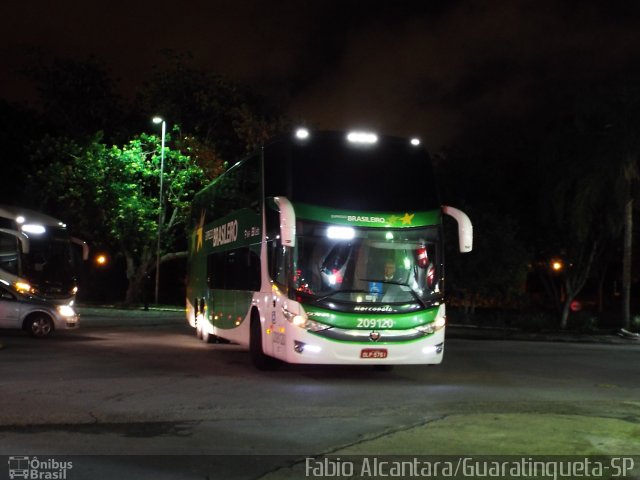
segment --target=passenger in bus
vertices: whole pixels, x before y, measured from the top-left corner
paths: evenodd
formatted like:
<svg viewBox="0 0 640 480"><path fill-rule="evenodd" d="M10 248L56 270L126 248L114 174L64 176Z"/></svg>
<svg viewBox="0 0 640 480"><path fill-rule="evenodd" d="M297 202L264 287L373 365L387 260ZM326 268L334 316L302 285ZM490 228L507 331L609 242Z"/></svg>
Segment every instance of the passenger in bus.
<svg viewBox="0 0 640 480"><path fill-rule="evenodd" d="M384 271L384 281L395 281L396 267L395 262L392 260L388 260L385 262Z"/></svg>

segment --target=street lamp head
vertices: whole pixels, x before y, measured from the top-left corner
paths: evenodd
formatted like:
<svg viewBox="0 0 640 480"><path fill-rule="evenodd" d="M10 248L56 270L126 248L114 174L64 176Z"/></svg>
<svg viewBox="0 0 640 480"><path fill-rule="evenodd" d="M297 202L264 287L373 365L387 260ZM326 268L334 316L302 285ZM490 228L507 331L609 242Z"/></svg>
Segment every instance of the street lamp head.
<svg viewBox="0 0 640 480"><path fill-rule="evenodd" d="M156 116L152 118L153 123L158 124L162 123L164 121L162 117Z"/></svg>

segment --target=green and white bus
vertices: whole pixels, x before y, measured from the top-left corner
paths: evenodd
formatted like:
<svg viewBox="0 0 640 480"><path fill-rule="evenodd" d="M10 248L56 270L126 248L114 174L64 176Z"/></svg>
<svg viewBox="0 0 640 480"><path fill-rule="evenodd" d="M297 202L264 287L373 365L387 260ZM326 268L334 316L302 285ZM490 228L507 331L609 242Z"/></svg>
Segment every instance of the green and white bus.
<svg viewBox="0 0 640 480"><path fill-rule="evenodd" d="M442 217L447 213L457 220L461 252L472 250L472 227L467 215L456 209L440 205L429 156L418 140L381 136L367 132L316 132L302 129L272 141L229 169L194 197L189 251L186 311L188 322L205 341L219 338L248 347L254 364L261 369L269 369L281 362L310 364L440 364L444 353L445 321Z"/></svg>

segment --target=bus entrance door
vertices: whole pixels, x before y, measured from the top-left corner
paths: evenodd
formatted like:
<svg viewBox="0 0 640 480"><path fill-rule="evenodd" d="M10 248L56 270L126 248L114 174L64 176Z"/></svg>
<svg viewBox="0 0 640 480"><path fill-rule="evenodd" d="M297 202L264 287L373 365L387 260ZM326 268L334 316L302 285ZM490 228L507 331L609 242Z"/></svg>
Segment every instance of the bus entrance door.
<svg viewBox="0 0 640 480"><path fill-rule="evenodd" d="M272 297L270 316L270 321L271 339L269 347L271 350L271 355L280 358L284 357L286 344L286 328L284 316L285 309L282 296L274 293Z"/></svg>

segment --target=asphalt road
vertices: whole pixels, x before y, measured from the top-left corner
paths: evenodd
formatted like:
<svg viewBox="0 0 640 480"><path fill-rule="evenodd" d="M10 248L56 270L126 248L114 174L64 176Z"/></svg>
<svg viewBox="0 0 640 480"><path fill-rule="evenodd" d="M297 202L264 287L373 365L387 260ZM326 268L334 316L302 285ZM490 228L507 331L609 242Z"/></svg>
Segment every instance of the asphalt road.
<svg viewBox="0 0 640 480"><path fill-rule="evenodd" d="M47 340L34 340L19 332L0 332L0 455L61 458L72 455L77 465L66 478L234 478L304 478L304 458L313 455L571 455L635 455L640 449L640 344L610 344L448 339L444 364L436 367L402 366L388 372L367 367L285 366L276 372L259 372L251 366L247 352L234 345L202 344L184 322L180 312L87 312L78 331L62 332Z"/></svg>

